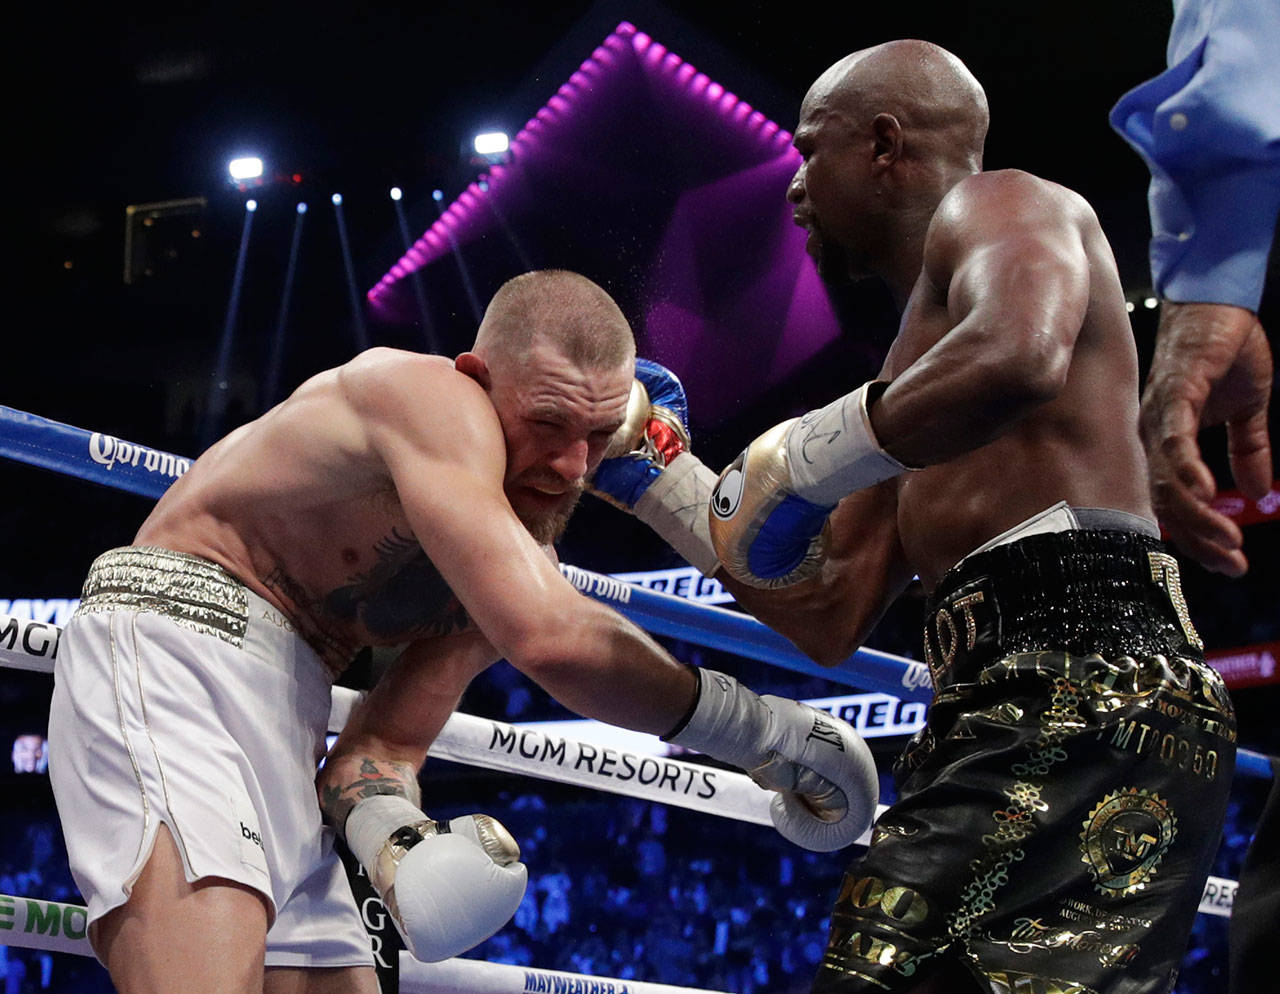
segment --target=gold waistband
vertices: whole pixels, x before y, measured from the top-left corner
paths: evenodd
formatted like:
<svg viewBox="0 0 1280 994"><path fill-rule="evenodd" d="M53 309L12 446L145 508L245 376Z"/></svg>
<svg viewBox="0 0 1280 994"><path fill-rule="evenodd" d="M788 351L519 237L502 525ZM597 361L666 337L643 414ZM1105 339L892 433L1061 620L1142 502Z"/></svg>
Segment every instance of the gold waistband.
<svg viewBox="0 0 1280 994"><path fill-rule="evenodd" d="M249 590L217 564L193 555L154 547L125 547L111 550L98 557L91 566L83 588L78 612L97 613L118 610L140 611L161 615L197 633L214 636L238 648L242 647L248 626Z"/></svg>

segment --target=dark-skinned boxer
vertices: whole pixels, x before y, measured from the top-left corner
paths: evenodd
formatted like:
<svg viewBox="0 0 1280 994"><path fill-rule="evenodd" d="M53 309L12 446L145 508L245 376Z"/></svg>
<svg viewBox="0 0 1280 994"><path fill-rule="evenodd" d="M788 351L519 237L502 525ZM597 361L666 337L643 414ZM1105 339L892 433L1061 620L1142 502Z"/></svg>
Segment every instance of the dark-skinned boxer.
<svg viewBox="0 0 1280 994"><path fill-rule="evenodd" d="M899 799L878 822L869 851L850 866L838 895L815 992L1155 994L1171 987L1218 841L1234 759L1234 716L1222 682L1206 663L1179 586L1177 563L1158 540L1138 434L1138 362L1112 253L1088 203L1058 185L1016 170L981 171L988 114L984 91L956 57L924 41L897 41L856 53L831 66L808 91L793 141L803 160L787 192L814 259L828 280L880 276L903 311L899 331L876 380L761 435L710 485L679 501L707 506L710 538L738 601L821 662L841 661L863 642L889 603L918 575L929 594L923 648L936 688L928 724L899 761ZM683 541L698 530L667 516L657 522ZM682 482L703 480L683 463Z"/></svg>

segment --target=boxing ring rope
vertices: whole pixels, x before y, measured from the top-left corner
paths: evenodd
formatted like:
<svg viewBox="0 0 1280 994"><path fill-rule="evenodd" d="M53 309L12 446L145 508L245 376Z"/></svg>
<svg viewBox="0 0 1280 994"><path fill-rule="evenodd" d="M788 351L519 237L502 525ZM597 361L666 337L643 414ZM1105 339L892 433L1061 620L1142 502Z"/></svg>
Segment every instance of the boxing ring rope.
<svg viewBox="0 0 1280 994"><path fill-rule="evenodd" d="M649 590L564 563L560 569L580 592L606 603L649 632L694 643L860 689L889 693L903 700L927 703L933 698L927 668L921 663L872 649L860 648L848 661L831 668L819 666L776 632L747 615ZM191 460L96 432L91 432L0 405L0 456L157 500L190 465Z"/></svg>
<svg viewBox="0 0 1280 994"><path fill-rule="evenodd" d="M760 787L745 774L668 757L655 757L548 734L540 730L456 712L450 716L428 752L429 757L648 800L764 826L773 825L768 808L774 793ZM61 630L54 625L23 620L0 614L0 666L52 674ZM340 732L363 693L334 686L328 731ZM857 843L864 845L869 841L869 830Z"/></svg>
<svg viewBox="0 0 1280 994"><path fill-rule="evenodd" d="M405 952L401 952L399 959L399 994L525 994L529 992L559 992L563 994L724 994L719 992L567 973L560 971L496 964L459 957L436 963L420 963ZM87 936L87 908L78 905L0 894L0 944L59 953L95 957Z"/></svg>
<svg viewBox="0 0 1280 994"><path fill-rule="evenodd" d="M530 992L545 992L549 994L722 994L715 992L660 984L593 977L556 971L469 960L459 958L436 963L420 963L405 952L401 952L399 963L399 994L526 994Z"/></svg>
<svg viewBox="0 0 1280 994"><path fill-rule="evenodd" d="M664 803L765 826L772 824L768 811L771 795L743 774L666 757L643 756L455 712L428 752L432 757ZM562 565L562 572L580 592L606 602L648 631L866 689L890 693L904 700L929 701L933 695L923 664L864 648L838 667L820 668L777 633L745 615L645 589L574 566ZM192 464L188 459L0 406L0 456L156 499ZM700 994L689 989L456 959L437 964L421 964L402 953L401 990L429 994L493 994L536 991L592 992L596 994ZM93 956L85 932L86 910L80 906L0 894L0 944ZM58 626L0 614L0 666L52 674L61 632ZM1236 881L1210 877L1201 900L1200 912L1228 916ZM361 695L346 688L334 687L329 729L340 732ZM1249 775L1271 775L1266 757L1240 750L1236 770ZM869 831L856 843L866 845Z"/></svg>
<svg viewBox="0 0 1280 994"><path fill-rule="evenodd" d="M651 633L697 644L860 689L888 693L906 701L930 702L933 696L927 669L922 663L864 647L835 668L820 667L779 634L747 615L651 590L563 563L560 570L580 592L606 603ZM136 494L158 498L192 463L186 458L0 405L0 456ZM1241 749L1237 759L1237 771L1249 776L1272 776L1267 758ZM7 665L30 669L31 653L3 653ZM24 646L31 634L23 633ZM47 632L35 637L48 640Z"/></svg>

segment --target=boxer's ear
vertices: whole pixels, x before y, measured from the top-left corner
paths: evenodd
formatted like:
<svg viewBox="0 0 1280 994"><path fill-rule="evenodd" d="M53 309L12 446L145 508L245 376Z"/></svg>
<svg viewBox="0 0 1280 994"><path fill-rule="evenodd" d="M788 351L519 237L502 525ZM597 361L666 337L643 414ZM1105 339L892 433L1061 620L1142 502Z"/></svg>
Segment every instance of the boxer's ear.
<svg viewBox="0 0 1280 994"><path fill-rule="evenodd" d="M463 352L455 358L455 369L474 380L485 390L489 391L491 387L491 374L487 363L478 355L472 352Z"/></svg>
<svg viewBox="0 0 1280 994"><path fill-rule="evenodd" d="M902 125L894 115L880 112L871 122L871 129L874 140L874 152L876 165L883 168L891 165L902 157L904 140Z"/></svg>

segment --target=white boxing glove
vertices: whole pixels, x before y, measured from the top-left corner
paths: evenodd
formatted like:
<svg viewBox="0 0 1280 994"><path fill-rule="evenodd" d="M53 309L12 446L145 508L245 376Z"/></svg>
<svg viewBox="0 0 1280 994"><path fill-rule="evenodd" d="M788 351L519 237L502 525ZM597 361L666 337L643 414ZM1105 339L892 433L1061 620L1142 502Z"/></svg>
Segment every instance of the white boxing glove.
<svg viewBox="0 0 1280 994"><path fill-rule="evenodd" d="M348 815L344 832L349 848L365 868L411 955L422 962L437 962L461 954L493 935L512 918L524 895L528 870L519 860L519 846L498 820L480 814L457 817L446 824L434 821L401 795L376 795L359 801Z"/></svg>
<svg viewBox="0 0 1280 994"><path fill-rule="evenodd" d="M863 739L844 721L797 701L772 695L760 696L725 674L700 668L697 703L683 726L665 737L666 741L698 751L741 768L760 785L778 792L769 809L776 830L791 842L813 851L834 851L855 842L871 825L875 814L879 786L873 756Z"/></svg>

